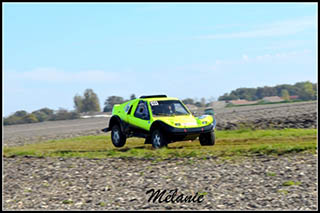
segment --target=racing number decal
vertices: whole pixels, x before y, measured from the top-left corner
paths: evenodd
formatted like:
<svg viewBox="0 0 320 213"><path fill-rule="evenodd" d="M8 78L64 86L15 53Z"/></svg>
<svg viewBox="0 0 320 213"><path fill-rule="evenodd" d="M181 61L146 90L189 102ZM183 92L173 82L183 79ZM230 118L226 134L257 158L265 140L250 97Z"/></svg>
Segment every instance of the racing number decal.
<svg viewBox="0 0 320 213"><path fill-rule="evenodd" d="M152 101L150 102L151 106L155 106L159 105L157 101Z"/></svg>

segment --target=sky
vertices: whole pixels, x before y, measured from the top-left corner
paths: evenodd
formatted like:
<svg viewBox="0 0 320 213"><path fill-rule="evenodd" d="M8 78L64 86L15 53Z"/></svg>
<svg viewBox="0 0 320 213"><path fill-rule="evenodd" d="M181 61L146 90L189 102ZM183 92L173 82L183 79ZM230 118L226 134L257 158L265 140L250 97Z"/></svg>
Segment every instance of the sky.
<svg viewBox="0 0 320 213"><path fill-rule="evenodd" d="M46 107L56 110L62 108L70 110L74 109L73 97L77 94L82 96L86 88L91 88L98 95L101 107L109 96L121 96L128 100L132 93L138 97L142 95L163 94L173 97L215 100L220 96L240 87L246 88L292 84L303 81L317 83L318 19L317 3L133 3L3 3L2 51L3 55L3 115L7 116L18 110L34 111Z"/></svg>

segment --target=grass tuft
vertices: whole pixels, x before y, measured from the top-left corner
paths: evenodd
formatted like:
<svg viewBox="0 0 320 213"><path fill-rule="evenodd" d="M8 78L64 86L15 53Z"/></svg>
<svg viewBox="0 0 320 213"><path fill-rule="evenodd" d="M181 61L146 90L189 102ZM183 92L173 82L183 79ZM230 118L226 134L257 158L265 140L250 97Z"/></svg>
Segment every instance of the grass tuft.
<svg viewBox="0 0 320 213"><path fill-rule="evenodd" d="M213 146L201 146L198 140L191 142L187 141L181 142L177 142L170 144L166 147L156 150L149 144L144 144L144 139L132 138L128 138L125 146L121 148L115 148L111 142L110 135L86 136L57 140L51 140L40 143L14 147L4 147L3 152L4 157L25 156L48 157L74 157L97 158L108 158L113 157L151 159L156 162L160 160L176 158L186 158L193 157L205 159L215 157L221 157L225 159L242 156L261 155L279 155L303 152L316 153L317 147L317 129L293 129L271 130L254 130L243 128L245 129L226 131L216 131L216 144Z"/></svg>
<svg viewBox="0 0 320 213"><path fill-rule="evenodd" d="M286 186L299 185L302 183L298 181L297 182L291 181L287 181L285 182L281 185Z"/></svg>
<svg viewBox="0 0 320 213"><path fill-rule="evenodd" d="M74 202L71 200L63 200L62 203L65 204L72 204Z"/></svg>
<svg viewBox="0 0 320 213"><path fill-rule="evenodd" d="M276 173L272 172L268 172L267 175L268 176L276 176Z"/></svg>

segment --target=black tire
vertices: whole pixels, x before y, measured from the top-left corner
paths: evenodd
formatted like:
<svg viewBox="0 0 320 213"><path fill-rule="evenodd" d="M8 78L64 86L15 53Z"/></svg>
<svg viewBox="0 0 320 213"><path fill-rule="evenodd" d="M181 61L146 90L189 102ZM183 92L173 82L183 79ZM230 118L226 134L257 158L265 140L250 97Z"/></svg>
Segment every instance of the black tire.
<svg viewBox="0 0 320 213"><path fill-rule="evenodd" d="M112 128L111 135L112 142L115 147L123 147L125 145L126 141L126 137L122 132L119 126L118 125L114 125Z"/></svg>
<svg viewBox="0 0 320 213"><path fill-rule="evenodd" d="M215 143L215 135L213 130L212 132L201 134L199 137L200 144L203 146L213 146Z"/></svg>
<svg viewBox="0 0 320 213"><path fill-rule="evenodd" d="M168 142L167 138L166 137L160 130L157 129L153 131L151 135L151 142L152 146L156 149L161 148L165 146L167 146Z"/></svg>

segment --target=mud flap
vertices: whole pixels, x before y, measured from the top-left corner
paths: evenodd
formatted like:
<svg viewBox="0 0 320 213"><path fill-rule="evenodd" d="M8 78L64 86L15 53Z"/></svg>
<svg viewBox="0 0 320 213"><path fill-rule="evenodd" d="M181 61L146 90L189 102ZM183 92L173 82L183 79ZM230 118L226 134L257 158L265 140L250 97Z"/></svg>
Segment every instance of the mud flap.
<svg viewBox="0 0 320 213"><path fill-rule="evenodd" d="M152 144L151 139L150 135L149 137L148 135L145 139L145 143L143 144Z"/></svg>
<svg viewBox="0 0 320 213"><path fill-rule="evenodd" d="M100 131L107 132L111 130L109 128L105 128Z"/></svg>

